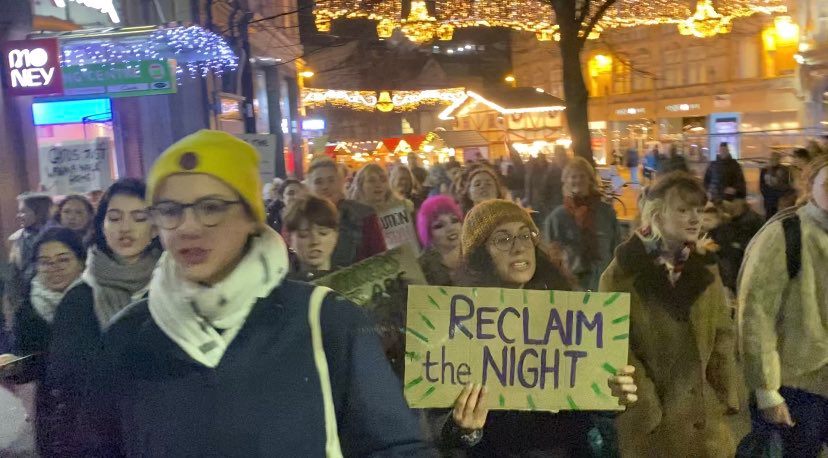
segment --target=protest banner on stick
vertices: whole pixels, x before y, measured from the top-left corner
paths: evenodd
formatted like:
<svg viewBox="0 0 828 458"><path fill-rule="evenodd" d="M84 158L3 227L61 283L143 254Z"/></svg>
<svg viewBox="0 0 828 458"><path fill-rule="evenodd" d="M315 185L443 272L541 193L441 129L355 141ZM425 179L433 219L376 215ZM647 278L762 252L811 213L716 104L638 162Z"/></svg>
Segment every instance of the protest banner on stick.
<svg viewBox="0 0 828 458"><path fill-rule="evenodd" d="M553 411L564 410L623 410L609 390L607 380L627 363L629 340L629 294L556 291L539 291L492 288L410 286L407 311L404 391L410 406L414 408L451 407L465 384L482 383L487 387L489 407L493 409Z"/></svg>

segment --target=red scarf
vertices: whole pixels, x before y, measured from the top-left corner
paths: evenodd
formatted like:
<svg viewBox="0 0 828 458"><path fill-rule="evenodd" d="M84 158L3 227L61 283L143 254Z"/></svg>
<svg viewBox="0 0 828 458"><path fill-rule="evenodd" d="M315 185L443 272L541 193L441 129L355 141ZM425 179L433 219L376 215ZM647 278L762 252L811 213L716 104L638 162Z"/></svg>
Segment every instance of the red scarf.
<svg viewBox="0 0 828 458"><path fill-rule="evenodd" d="M564 207L568 213L572 216L581 233L581 247L583 255L589 260L593 260L597 259L597 236L595 228L595 207L600 200L599 196L592 195L584 197L575 195L564 197Z"/></svg>

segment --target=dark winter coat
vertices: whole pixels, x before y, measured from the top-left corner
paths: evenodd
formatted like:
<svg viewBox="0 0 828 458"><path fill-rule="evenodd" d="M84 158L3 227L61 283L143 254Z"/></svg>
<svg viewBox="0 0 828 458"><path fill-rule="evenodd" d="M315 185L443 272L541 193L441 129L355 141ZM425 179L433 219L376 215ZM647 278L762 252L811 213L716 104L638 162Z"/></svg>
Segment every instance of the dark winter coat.
<svg viewBox="0 0 828 458"><path fill-rule="evenodd" d="M312 285L287 280L254 306L241 330L231 343L219 365L213 369L197 364L154 323L146 301L131 305L111 326L104 337L107 356L104 362L108 380L104 380L98 397L103 418L118 418L121 439L107 445L129 456L184 457L324 456L326 437L321 384L314 360L308 313ZM398 379L393 375L371 324L364 312L338 296L328 295L321 309L321 327L342 450L345 456L429 454L429 449L421 442L417 421L405 404Z"/></svg>
<svg viewBox="0 0 828 458"><path fill-rule="evenodd" d="M780 199L794 191L792 176L788 167L782 165L774 167L766 167L761 170L759 183L760 185L760 191L763 197L766 209L772 208L776 208ZM768 218L773 215L766 215Z"/></svg>
<svg viewBox="0 0 828 458"><path fill-rule="evenodd" d="M629 148L626 153L626 167L631 168L637 168L640 161L638 151L633 148Z"/></svg>
<svg viewBox="0 0 828 458"><path fill-rule="evenodd" d="M51 342L52 326L36 311L28 298L25 298L22 304L15 314L14 321L12 353L17 355L22 356L34 353L41 353L47 351Z"/></svg>
<svg viewBox="0 0 828 458"><path fill-rule="evenodd" d="M747 197L746 184L741 165L733 158L727 159L718 159L710 164L705 174L704 183L706 189L714 201L720 201L725 199L725 189L730 188L735 189L735 193L728 196L732 198L743 199Z"/></svg>
<svg viewBox="0 0 828 458"><path fill-rule="evenodd" d="M752 210L748 209L745 213L718 227L712 231L711 236L720 247L718 255L721 274L724 285L735 293L737 285L737 279L747 247L752 238L757 234L764 224L763 218Z"/></svg>
<svg viewBox="0 0 828 458"><path fill-rule="evenodd" d="M450 269L443 263L443 259L440 253L435 248L427 248L418 259L419 264L429 285L438 286L452 286L453 284Z"/></svg>
<svg viewBox="0 0 828 458"><path fill-rule="evenodd" d="M337 204L340 220L338 241L331 260L332 265L347 267L359 261L385 251L386 248L383 233L374 209L368 206L349 199L343 199Z"/></svg>
<svg viewBox="0 0 828 458"><path fill-rule="evenodd" d="M583 240L582 233L571 214L562 205L555 209L547 218L543 227L545 240L558 243L565 253L567 265L570 271L577 277L579 285L583 290L597 290L601 275L612 260L616 246L620 243L620 229L615 211L612 206L604 202L598 202L594 208L595 240L591 242ZM586 243L596 243L595 252L597 258L591 260L586 257L584 249Z"/></svg>
<svg viewBox="0 0 828 458"><path fill-rule="evenodd" d="M667 174L673 172L680 171L685 172L689 172L689 167L687 162L684 156L677 154L668 157L659 163L659 169L657 170L658 174Z"/></svg>
<svg viewBox="0 0 828 458"><path fill-rule="evenodd" d="M537 214L535 218L538 223L542 223L552 210L561 205L563 201L562 182L562 169L554 164L549 164L543 167L532 166L529 170L526 185L525 200L529 205Z"/></svg>
<svg viewBox="0 0 828 458"><path fill-rule="evenodd" d="M92 381L101 379L99 362L103 356L102 332L94 310L93 289L87 283L81 283L69 291L59 305L53 322L52 337L45 372L38 387L36 401L36 426L38 449L43 457L60 457L105 456L112 453L103 445L112 441L117 432L114 422L100 422L96 428L92 426L98 418L98 411L94 408L96 392Z"/></svg>
<svg viewBox="0 0 828 458"><path fill-rule="evenodd" d="M601 278L600 290L607 292L629 292L631 296L629 320L630 365L634 365L639 401L616 418L622 456L637 457L679 457L712 458L734 456L735 448L729 427L724 415L727 410L738 408L735 350L735 326L718 271L715 255L698 251L690 255L676 284L669 282L666 268L656 262L656 253L648 253L643 242L636 234L617 248L615 259Z"/></svg>

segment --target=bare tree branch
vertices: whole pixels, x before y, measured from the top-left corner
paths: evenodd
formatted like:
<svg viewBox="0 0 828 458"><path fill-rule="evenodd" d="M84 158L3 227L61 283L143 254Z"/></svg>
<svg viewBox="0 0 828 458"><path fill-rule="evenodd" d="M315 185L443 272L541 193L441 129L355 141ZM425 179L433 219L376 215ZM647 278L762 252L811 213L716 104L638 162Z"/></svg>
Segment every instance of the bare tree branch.
<svg viewBox="0 0 828 458"><path fill-rule="evenodd" d="M601 5L596 12L592 17L587 27L584 29L583 34L579 39L580 39L582 43L586 41L588 36L592 32L596 25L607 11L617 0L606 0Z"/></svg>

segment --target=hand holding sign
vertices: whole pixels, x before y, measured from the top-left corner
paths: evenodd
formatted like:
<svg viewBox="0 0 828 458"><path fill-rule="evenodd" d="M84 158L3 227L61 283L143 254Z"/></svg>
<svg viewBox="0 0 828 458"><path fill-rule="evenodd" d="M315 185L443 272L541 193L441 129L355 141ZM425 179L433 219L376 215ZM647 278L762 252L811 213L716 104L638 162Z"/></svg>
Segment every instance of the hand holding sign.
<svg viewBox="0 0 828 458"><path fill-rule="evenodd" d="M419 408L458 406L458 400L463 404L462 420L474 421L473 411L478 406L468 407L469 399L457 398L458 391L472 383L484 384L491 395L484 400L471 398L491 409L514 410L619 410L636 400L636 388L631 376L635 369L626 367L628 345L629 295L621 293L592 293L557 291L535 291L506 289L410 286L406 327L406 350L405 393L410 405Z"/></svg>
<svg viewBox="0 0 828 458"><path fill-rule="evenodd" d="M489 411L485 404L487 391L485 387L479 384L467 384L463 389L455 402L452 412L452 418L454 422L461 430L468 431L475 431L483 428Z"/></svg>

